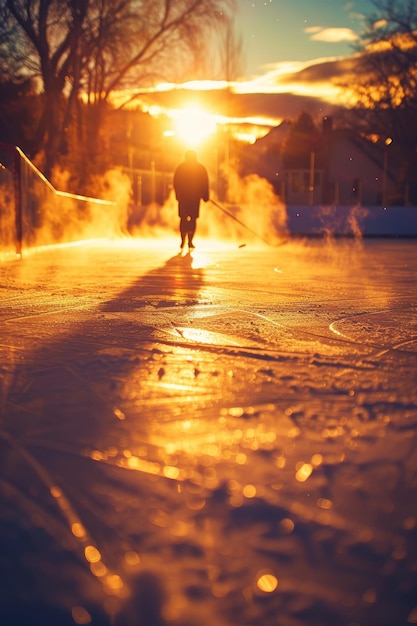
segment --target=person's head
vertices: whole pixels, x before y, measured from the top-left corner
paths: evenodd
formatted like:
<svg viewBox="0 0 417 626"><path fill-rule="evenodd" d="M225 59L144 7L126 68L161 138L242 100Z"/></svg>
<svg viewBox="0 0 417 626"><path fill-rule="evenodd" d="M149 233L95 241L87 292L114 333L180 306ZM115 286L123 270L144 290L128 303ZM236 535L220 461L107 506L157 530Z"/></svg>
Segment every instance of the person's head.
<svg viewBox="0 0 417 626"><path fill-rule="evenodd" d="M195 151L191 149L188 149L185 154L185 158L186 162L192 163L197 161L197 156Z"/></svg>

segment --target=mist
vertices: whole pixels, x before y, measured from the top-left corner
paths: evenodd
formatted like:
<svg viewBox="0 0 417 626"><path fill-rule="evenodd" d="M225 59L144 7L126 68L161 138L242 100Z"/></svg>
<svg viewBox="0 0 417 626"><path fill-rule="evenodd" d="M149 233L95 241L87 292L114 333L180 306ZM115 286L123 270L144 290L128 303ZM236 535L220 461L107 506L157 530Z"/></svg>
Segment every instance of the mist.
<svg viewBox="0 0 417 626"><path fill-rule="evenodd" d="M7 176L8 172L3 167L0 171L0 255L0 260L3 254L9 254L13 249L16 229L14 205L13 184L11 176Z"/></svg>
<svg viewBox="0 0 417 626"><path fill-rule="evenodd" d="M129 177L118 168L107 171L104 176L98 177L92 182L96 197L90 197L76 194L68 189L70 176L69 172L62 170L56 173L54 178L59 189L55 188L38 172L28 165L22 175L22 215L23 247L27 249L39 246L67 243L83 239L114 238L128 235L127 220L131 193Z"/></svg>
<svg viewBox="0 0 417 626"><path fill-rule="evenodd" d="M282 241L287 235L287 217L285 204L278 198L269 182L254 174L241 178L234 168L230 167L222 173L226 183L225 200L219 200L217 194L212 188L210 192L210 201L200 203L200 216L197 223L196 242L201 238L240 243L248 241L256 243L269 242L273 245ZM158 237L178 235L179 228L178 205L173 189L162 206L155 203L142 208L140 219L129 229L133 237Z"/></svg>
<svg viewBox="0 0 417 626"><path fill-rule="evenodd" d="M164 204L152 203L140 206L133 206L132 184L130 175L120 168L113 168L93 180L94 198L75 194L68 191L70 177L67 171L56 172L54 178L60 190L55 189L39 175L27 178L23 204L23 231L24 247L28 247L65 243L86 239L147 238L179 237L178 205L172 188ZM297 225L289 222L289 216L294 214L293 207L289 207L276 195L272 186L268 181L255 174L242 177L233 166L224 167L219 173L222 182L221 200L217 194L218 178L210 173L211 190L209 202L201 202L195 241L206 239L216 240L241 245L248 243L278 245L288 240L289 233L295 234ZM359 250L367 209L357 205L341 212L336 206L310 207L318 217L318 232L323 238L321 254L331 255L337 263L338 251L343 244L336 234L344 233L355 239ZM10 234L14 229L14 218L9 218L1 227ZM304 214L309 220L310 208L304 207Z"/></svg>

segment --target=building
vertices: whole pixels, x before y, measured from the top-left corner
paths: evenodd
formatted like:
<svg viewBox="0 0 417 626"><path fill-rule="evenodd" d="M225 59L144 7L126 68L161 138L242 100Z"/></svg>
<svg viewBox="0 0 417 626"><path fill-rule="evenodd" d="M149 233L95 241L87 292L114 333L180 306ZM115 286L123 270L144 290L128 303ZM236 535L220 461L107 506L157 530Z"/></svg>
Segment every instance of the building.
<svg viewBox="0 0 417 626"><path fill-rule="evenodd" d="M284 146L291 126L290 122L285 122L251 146L245 151L242 164L243 174L254 172L271 183L279 196L289 205L325 204L334 206L345 205L378 205L396 202L402 204L407 200L405 190L398 190L395 175L396 164L389 143L385 144L370 141L349 129L333 129L331 118L323 119L322 135L316 150L310 154L309 168L286 168L284 162Z"/></svg>

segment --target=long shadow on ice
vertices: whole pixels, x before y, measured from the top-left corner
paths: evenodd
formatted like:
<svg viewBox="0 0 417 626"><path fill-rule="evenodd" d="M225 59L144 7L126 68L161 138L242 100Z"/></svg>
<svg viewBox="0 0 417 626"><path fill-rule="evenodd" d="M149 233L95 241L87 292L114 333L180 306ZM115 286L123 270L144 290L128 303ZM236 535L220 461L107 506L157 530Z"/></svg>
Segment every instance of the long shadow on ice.
<svg viewBox="0 0 417 626"><path fill-rule="evenodd" d="M152 340L161 327L174 328L169 316L171 309L181 309L183 315L197 302L204 277L202 269L193 269L191 255L179 255L141 277L113 299L87 315L80 311L63 320L62 314L46 315L41 324L59 328L58 339L46 341L40 350L24 352L20 360L3 365L0 405L0 569L2 584L0 595L0 622L9 626L21 624L83 623L104 624L123 606L123 624L158 626L163 624L161 582L149 569L164 569L159 557L146 563L139 555L142 549L152 552L152 545L158 545L158 524L149 524L151 512L166 505L176 495L174 482L154 490L157 478L149 467L143 474L123 471L114 460L116 447L125 451L124 460L128 460L137 432L147 426L131 427L116 403L133 369L137 380L153 371L160 352ZM26 343L35 343L36 323L31 336L25 324ZM134 598L128 596L129 580L136 588ZM159 316L155 325L155 313L166 309L167 314ZM135 518L125 518L134 511Z"/></svg>
<svg viewBox="0 0 417 626"><path fill-rule="evenodd" d="M86 623L123 626L178 626L191 625L327 626L354 624L389 626L415 622L416 507L415 502L415 353L394 352L363 369L347 358L345 345L334 359L312 352L295 350L290 335L283 351L279 331L275 336L276 359L266 362L243 351L186 343L182 329L216 331L222 308L207 307L208 319L192 324L215 292L215 273L208 275L192 267L191 257L176 257L147 273L102 305L35 316L15 339L12 363L1 363L4 376L0 436L0 505L1 623ZM360 305L340 303L331 292L332 312L352 315L356 329ZM313 321L318 307L327 307L329 293L319 288L313 313L302 311L306 323ZM302 288L297 275L291 281L290 311ZM406 319L400 314L402 289L398 289L398 326ZM344 294L351 299L355 289L340 282ZM233 293L224 284L220 283L219 297ZM308 481L295 479L299 470L308 472ZM231 315L218 324L226 333ZM254 322L249 329L252 335L261 329ZM356 331L359 343L365 332L361 326ZM197 462L202 482L194 480ZM366 319L367 333L376 326ZM392 412L398 407L398 428ZM244 286L234 294L244 296Z"/></svg>

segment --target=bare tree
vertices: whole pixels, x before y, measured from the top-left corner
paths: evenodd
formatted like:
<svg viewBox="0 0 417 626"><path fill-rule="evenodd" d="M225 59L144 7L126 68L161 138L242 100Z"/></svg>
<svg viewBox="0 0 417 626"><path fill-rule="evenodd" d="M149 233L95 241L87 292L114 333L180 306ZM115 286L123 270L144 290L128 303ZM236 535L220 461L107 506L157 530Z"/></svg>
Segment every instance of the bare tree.
<svg viewBox="0 0 417 626"><path fill-rule="evenodd" d="M116 91L129 93L132 88L166 77L194 51L203 46L210 33L210 29L232 9L234 0L0 0L0 47L5 51L10 46L13 36L18 35L18 45L13 56L13 62L20 65L22 73L38 76L43 100L43 113L38 128L34 151L43 149L45 153L45 170L48 175L60 152L75 103L82 94L95 114L90 116L99 127L102 109ZM8 58L3 54L3 64Z"/></svg>
<svg viewBox="0 0 417 626"><path fill-rule="evenodd" d="M243 71L244 67L243 41L241 36L236 33L233 23L227 19L222 19L219 24L219 60L220 66L219 71L220 77L229 83L239 78Z"/></svg>
<svg viewBox="0 0 417 626"><path fill-rule="evenodd" d="M218 23L217 36L216 57L212 65L217 69L216 75L220 80L225 81L226 85L223 94L223 109L225 117L230 119L233 118L233 104L235 96L232 83L240 78L244 69L243 41L241 35L236 32L234 25L231 20L225 18ZM232 140L231 129L229 125L224 124L222 130L222 140L219 144L220 149L218 154L219 164L223 162L218 179L218 185L217 192L220 198L222 198L228 186L228 182L230 179L229 167L238 168L238 157L236 147L237 143Z"/></svg>
<svg viewBox="0 0 417 626"><path fill-rule="evenodd" d="M375 12L367 18L367 27L361 39L358 49L357 70L354 77L354 82L348 86L353 92L355 103L352 109L354 121L370 134L379 135L381 142L392 141L390 150L398 155L402 162L400 170L405 185L414 182L417 163L417 3L413 0L399 1L393 0L374 0Z"/></svg>
<svg viewBox="0 0 417 626"><path fill-rule="evenodd" d="M48 176L54 161L62 146L71 100L71 92L77 89L78 80L68 80L70 76L74 77L79 44L82 34L82 28L88 5L88 0L73 0L69 2L60 2L56 0L3 0L0 7L2 32L1 39L3 51L10 46L13 54L9 56L9 65L19 66L22 74L35 76L41 82L42 111L33 142L33 154L43 147L45 154L45 170ZM64 96L66 89L70 96L65 100ZM6 59L3 53L3 64Z"/></svg>

